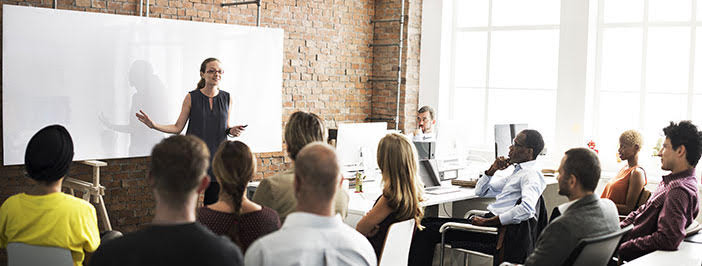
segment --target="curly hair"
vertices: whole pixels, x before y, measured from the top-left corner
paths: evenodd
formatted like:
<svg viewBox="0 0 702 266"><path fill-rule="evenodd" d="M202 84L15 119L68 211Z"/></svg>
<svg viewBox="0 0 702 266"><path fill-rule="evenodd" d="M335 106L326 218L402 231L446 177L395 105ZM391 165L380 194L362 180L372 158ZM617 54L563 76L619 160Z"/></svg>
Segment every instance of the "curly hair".
<svg viewBox="0 0 702 266"><path fill-rule="evenodd" d="M631 145L638 145L640 149L641 148L643 143L643 139L641 134L638 131L634 130L627 130L620 135L620 139L624 144Z"/></svg>
<svg viewBox="0 0 702 266"><path fill-rule="evenodd" d="M676 149L682 145L685 146L686 152L686 158L689 164L694 167L698 162L702 154L702 132L698 131L697 127L690 121L685 120L678 123L677 124L671 121L669 126L665 127L663 131L666 137L670 140L673 149Z"/></svg>

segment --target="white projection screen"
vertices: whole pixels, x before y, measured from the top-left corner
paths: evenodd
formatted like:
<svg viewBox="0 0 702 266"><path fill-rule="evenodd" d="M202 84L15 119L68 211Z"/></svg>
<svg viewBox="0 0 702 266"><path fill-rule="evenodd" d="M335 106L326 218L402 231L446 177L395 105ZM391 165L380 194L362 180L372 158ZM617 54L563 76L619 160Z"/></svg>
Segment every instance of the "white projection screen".
<svg viewBox="0 0 702 266"><path fill-rule="evenodd" d="M3 165L23 164L26 145L33 134L49 124L63 124L72 135L75 148L75 160L119 158L149 156L152 146L168 135L147 128L136 119L135 112L143 109L156 123L173 124L179 115L185 95L194 89L200 78L199 67L204 58L215 57L221 60L224 73L220 87L231 94L233 101L230 123L248 125L240 140L248 144L254 152L281 152L283 29L277 29L150 18L3 5L2 109L3 113Z"/></svg>

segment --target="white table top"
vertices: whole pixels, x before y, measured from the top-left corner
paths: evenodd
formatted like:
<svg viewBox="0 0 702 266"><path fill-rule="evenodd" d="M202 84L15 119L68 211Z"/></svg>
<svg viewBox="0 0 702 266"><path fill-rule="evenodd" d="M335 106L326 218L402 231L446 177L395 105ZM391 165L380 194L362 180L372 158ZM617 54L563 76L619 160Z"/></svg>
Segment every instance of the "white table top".
<svg viewBox="0 0 702 266"><path fill-rule="evenodd" d="M686 242L684 240L679 246L677 251L655 251L653 252L638 258L624 265L631 266L658 265L694 266L698 266L702 265L702 244Z"/></svg>

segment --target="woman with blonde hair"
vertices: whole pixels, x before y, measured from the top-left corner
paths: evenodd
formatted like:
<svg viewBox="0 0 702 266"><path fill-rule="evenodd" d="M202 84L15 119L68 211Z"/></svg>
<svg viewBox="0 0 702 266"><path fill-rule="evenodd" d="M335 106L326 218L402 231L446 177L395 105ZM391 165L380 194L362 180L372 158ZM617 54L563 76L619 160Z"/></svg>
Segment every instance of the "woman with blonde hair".
<svg viewBox="0 0 702 266"><path fill-rule="evenodd" d="M420 203L422 201L423 185L419 179L417 153L415 147L405 136L395 133L391 133L382 138L378 145L377 156L377 162L382 174L383 192L371 210L358 222L356 229L368 238L374 249L378 258L380 256L389 227L393 223L410 219L414 219L418 229L422 229L420 223L424 213L423 209Z"/></svg>
<svg viewBox="0 0 702 266"><path fill-rule="evenodd" d="M267 207L261 206L249 200L246 195L246 188L256 172L256 159L248 146L240 141L226 141L221 143L213 158L213 172L221 187L219 194L219 200L214 204L198 208L197 213L197 220L206 226L216 234L228 236L245 252L249 245L259 238L280 228L280 222L277 212Z"/></svg>
<svg viewBox="0 0 702 266"><path fill-rule="evenodd" d="M618 156L622 161L627 161L627 165L620 170L617 175L608 182L600 198L607 198L611 200L615 203L620 215L627 215L641 204L641 200L643 189L647 182L644 169L638 165L638 154L642 145L642 137L640 133L634 130L627 130L620 135L619 142Z"/></svg>

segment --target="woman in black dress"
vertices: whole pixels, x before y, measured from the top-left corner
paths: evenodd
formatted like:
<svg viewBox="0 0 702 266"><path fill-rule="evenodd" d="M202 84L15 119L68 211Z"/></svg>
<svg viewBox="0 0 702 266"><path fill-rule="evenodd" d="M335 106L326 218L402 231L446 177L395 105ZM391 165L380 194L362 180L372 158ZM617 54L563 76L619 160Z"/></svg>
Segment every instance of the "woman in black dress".
<svg viewBox="0 0 702 266"><path fill-rule="evenodd" d="M245 126L241 125L231 126L229 122L232 101L229 93L219 89L219 83L223 74L220 61L215 58L207 58L202 63L200 69L201 80L197 83L197 88L186 95L182 105L181 112L175 124L158 124L153 122L146 113L141 110L136 115L138 119L148 127L165 133L180 134L188 121L187 135L193 135L202 139L207 145L210 151L210 160L221 142L226 139L227 134L237 137L241 134ZM211 179L210 187L205 191L204 204L208 205L214 203L218 200L219 187L210 167L208 173Z"/></svg>

